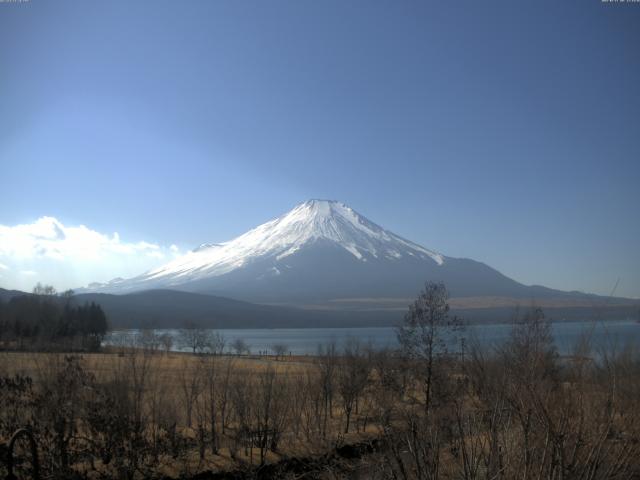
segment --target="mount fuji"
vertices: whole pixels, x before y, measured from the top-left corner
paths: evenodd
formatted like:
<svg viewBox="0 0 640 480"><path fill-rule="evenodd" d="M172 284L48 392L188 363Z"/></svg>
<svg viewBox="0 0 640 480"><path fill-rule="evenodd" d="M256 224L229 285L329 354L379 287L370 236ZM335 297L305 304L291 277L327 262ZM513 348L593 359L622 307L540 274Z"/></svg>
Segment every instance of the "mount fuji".
<svg viewBox="0 0 640 480"><path fill-rule="evenodd" d="M159 268L130 279L116 279L106 284L92 284L84 291L121 294L146 290L165 289L225 296L250 302L304 306L315 308L346 308L356 306L392 306L398 301L403 307L416 295L427 280L444 282L453 297L492 297L524 299L574 296L580 294L563 292L538 286L526 286L511 279L485 264L469 259L448 257L403 238L374 223L341 202L325 200L309 200L295 207L287 213L225 243L207 243Z"/></svg>

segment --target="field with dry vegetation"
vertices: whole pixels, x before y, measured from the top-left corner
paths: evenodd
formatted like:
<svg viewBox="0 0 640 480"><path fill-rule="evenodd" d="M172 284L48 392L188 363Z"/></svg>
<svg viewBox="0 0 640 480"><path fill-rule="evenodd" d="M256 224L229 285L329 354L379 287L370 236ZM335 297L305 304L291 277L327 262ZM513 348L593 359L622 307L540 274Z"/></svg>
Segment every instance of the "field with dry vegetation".
<svg viewBox="0 0 640 480"><path fill-rule="evenodd" d="M442 335L461 329L457 321L449 317L445 290L434 284L415 302L398 332L401 347L398 351L373 350L353 340L338 352L334 344L321 346L314 357L230 355L214 350L188 354L124 345L97 353L0 352L0 477L6 477L9 438L17 429L26 427L36 440L40 478L363 478L386 479L640 479L640 358L636 351L593 351L586 336L570 357L560 357L554 348L550 327L540 310L532 309L514 323L510 340L498 348L484 349L469 342L462 353L447 354ZM16 472L28 479L35 467L24 436L15 444Z"/></svg>

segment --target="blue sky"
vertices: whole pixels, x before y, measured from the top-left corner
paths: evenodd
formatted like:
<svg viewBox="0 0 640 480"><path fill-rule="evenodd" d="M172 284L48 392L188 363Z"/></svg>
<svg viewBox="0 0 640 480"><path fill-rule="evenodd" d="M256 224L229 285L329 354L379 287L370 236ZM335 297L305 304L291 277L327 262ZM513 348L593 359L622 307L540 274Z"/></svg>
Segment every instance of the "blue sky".
<svg viewBox="0 0 640 480"><path fill-rule="evenodd" d="M619 277L617 294L640 298L640 4L602 3L598 0L517 2L509 1L410 2L308 1L65 1L32 0L24 3L0 3L0 234L0 287L27 288L41 278L62 288L134 273L205 241L225 241L309 198L337 198L392 231L444 254L478 259L525 283L608 294ZM15 233L42 229L55 233L62 228L75 242L97 241L89 263L67 244L56 258L43 258Z"/></svg>

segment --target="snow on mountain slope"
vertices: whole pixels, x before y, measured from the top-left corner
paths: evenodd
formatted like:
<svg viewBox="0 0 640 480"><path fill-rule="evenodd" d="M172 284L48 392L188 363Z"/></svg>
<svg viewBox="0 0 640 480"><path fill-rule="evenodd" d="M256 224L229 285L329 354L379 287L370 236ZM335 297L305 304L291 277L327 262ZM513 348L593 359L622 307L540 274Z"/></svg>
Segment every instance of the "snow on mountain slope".
<svg viewBox="0 0 640 480"><path fill-rule="evenodd" d="M343 203L326 200L310 200L297 206L282 216L263 224L228 242L220 244L203 244L194 250L161 267L125 282L118 282L117 290L125 290L163 286L174 286L227 274L260 260L271 259L276 263L294 254L303 248L319 241L327 242L347 251L358 261L382 260L393 261L410 258L433 262L434 266L443 265L445 257L402 238L373 223ZM275 264L268 273L277 276L280 272Z"/></svg>
<svg viewBox="0 0 640 480"><path fill-rule="evenodd" d="M221 275L243 266L258 258L273 257L279 260L293 254L304 246L318 239L327 240L345 249L361 262L371 257L378 258L397 259L408 255L425 259L429 258L441 266L445 257L399 237L368 220L343 203L323 200L311 200L297 206L284 215L257 227L231 241L204 248L201 247L145 275L149 279L159 279L163 277L170 277L176 280L189 278L194 279Z"/></svg>
<svg viewBox="0 0 640 480"><path fill-rule="evenodd" d="M105 284L93 284L79 291L121 294L154 289L166 289L218 295L251 302L305 306L320 305L327 308L349 299L414 298L427 280L444 282L453 297L508 297L525 299L566 296L566 293L540 287L524 285L509 278L484 263L470 259L447 257L404 239L375 224L341 202L322 200L310 200L297 206L287 213L225 243L205 244L161 267L130 279L116 279Z"/></svg>
<svg viewBox="0 0 640 480"><path fill-rule="evenodd" d="M375 224L342 203L324 200L310 200L297 206L287 213L225 243L205 244L161 267L130 279L115 279L105 284L94 284L78 291L120 294L157 289L210 294L257 303L280 304L327 309L364 309L387 308L383 300L391 298L403 301L415 297L426 281L444 282L453 297L506 297L518 299L553 298L567 298L575 295L538 286L527 286L507 277L484 263L465 258L446 257L402 238Z"/></svg>

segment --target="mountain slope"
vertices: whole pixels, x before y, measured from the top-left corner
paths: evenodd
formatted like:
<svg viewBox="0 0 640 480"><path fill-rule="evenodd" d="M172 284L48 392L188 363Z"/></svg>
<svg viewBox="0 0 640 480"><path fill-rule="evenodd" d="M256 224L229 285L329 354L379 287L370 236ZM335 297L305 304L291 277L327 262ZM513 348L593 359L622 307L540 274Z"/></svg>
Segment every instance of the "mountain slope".
<svg viewBox="0 0 640 480"><path fill-rule="evenodd" d="M422 259L440 266L444 261L441 255L401 238L371 222L342 203L322 200L311 200L297 206L285 215L257 227L229 242L221 244L203 244L193 251L164 266L128 281L117 280L101 287L105 291L111 289L117 291L136 290L150 286L174 287L222 276L244 269L250 269L255 279L278 276L283 273L283 269L291 269L289 261L298 258L300 253L308 254L310 250L320 250L328 246L335 247L339 255L346 253L361 263L378 259L394 260L406 258Z"/></svg>
<svg viewBox="0 0 640 480"><path fill-rule="evenodd" d="M310 326L322 326L327 327L393 324L398 315L389 315L382 312L371 317L360 314L353 315L337 312L313 311L282 307L254 304L222 297L170 290L150 290L122 295L91 293L76 295L73 299L79 303L93 301L102 306L113 328L132 327L179 328L189 324L212 328L295 328Z"/></svg>
<svg viewBox="0 0 640 480"><path fill-rule="evenodd" d="M26 295L30 295L30 293L24 292L17 290L10 290L4 289L0 287L0 301L3 302L7 302L11 300L13 298L19 296Z"/></svg>
<svg viewBox="0 0 640 480"><path fill-rule="evenodd" d="M93 285L91 290L109 293L125 293L159 288L220 295L254 302L296 304L320 303L349 298L414 297L426 280L444 281L453 296L459 297L498 296L530 299L577 295L534 286L524 286L484 264L473 260L448 257L409 241L382 228L342 203L324 200L310 200L297 206L289 212L230 241L220 244L204 244L193 251L161 267L129 280L118 279L103 285Z"/></svg>

